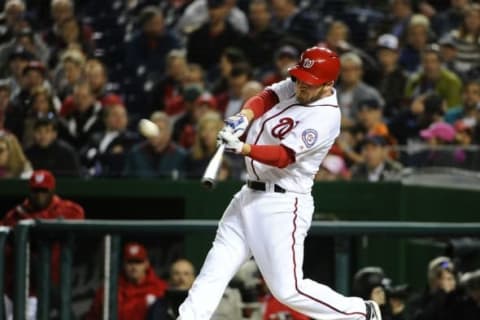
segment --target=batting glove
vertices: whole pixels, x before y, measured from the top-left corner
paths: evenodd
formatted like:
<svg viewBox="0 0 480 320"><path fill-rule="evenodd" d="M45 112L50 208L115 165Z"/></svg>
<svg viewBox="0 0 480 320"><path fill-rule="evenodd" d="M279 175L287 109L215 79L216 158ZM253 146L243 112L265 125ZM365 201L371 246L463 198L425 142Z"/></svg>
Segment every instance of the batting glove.
<svg viewBox="0 0 480 320"><path fill-rule="evenodd" d="M236 136L229 130L221 130L218 135L217 138L217 146L220 141L220 143L225 145L225 151L240 154L242 153L242 151L244 143Z"/></svg>
<svg viewBox="0 0 480 320"><path fill-rule="evenodd" d="M239 137L243 135L243 134L246 130L249 124L249 122L248 118L244 115L240 113L238 113L230 117L225 120L225 126L231 128L233 134L237 137Z"/></svg>

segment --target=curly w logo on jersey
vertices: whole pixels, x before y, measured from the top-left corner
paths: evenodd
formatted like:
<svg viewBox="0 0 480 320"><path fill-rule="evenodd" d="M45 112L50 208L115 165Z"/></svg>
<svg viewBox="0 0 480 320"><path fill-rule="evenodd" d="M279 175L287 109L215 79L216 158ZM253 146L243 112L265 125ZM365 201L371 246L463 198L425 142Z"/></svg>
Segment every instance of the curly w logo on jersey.
<svg viewBox="0 0 480 320"><path fill-rule="evenodd" d="M316 130L312 129L307 129L303 131L302 135L302 139L305 145L309 148L313 146L317 140L318 136L318 134Z"/></svg>
<svg viewBox="0 0 480 320"><path fill-rule="evenodd" d="M293 129L295 125L295 121L291 118L289 117L285 117L280 119L278 124L273 127L271 131L272 136L281 140L285 137L287 133L288 133Z"/></svg>

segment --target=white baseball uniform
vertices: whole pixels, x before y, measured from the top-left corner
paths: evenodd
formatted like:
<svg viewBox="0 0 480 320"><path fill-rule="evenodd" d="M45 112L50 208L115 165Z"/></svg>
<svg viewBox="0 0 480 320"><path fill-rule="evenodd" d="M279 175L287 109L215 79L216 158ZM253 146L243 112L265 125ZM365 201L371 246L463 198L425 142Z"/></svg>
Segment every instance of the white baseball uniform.
<svg viewBox="0 0 480 320"><path fill-rule="evenodd" d="M303 277L304 240L311 223L314 207L311 191L314 176L327 153L340 131L340 110L337 103L336 93L303 106L297 102L294 92L294 84L289 78L268 88L277 94L279 102L251 124L245 143L263 145L283 145L295 151L295 162L282 169L264 164L246 157L246 163L249 179L266 183L266 191L254 190L245 185L233 198L220 221L215 239L202 268L189 293L188 297L179 309L181 320L209 320L221 298L227 284L243 263L253 256L272 294L282 303L312 318L325 320L342 319L366 319L366 307L363 299L352 297L344 297L326 286ZM283 188L286 192L275 192L279 187Z"/></svg>

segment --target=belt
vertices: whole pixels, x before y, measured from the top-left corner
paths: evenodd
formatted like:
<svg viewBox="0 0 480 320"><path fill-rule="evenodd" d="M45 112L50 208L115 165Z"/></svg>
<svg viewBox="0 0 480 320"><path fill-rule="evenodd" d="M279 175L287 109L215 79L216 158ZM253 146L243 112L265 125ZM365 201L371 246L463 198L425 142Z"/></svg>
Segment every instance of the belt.
<svg viewBox="0 0 480 320"><path fill-rule="evenodd" d="M252 189L254 190L263 191L269 191L269 188L267 188L267 184L265 182L248 180L247 182L247 186ZM273 191L277 193L285 193L286 191L285 189L276 184L274 184L273 187Z"/></svg>

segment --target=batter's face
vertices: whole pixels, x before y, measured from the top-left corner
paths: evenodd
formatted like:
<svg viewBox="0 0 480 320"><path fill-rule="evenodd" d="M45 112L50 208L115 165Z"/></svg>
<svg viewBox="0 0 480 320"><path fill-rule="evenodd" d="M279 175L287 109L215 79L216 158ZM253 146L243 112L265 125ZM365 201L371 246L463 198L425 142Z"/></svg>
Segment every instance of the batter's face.
<svg viewBox="0 0 480 320"><path fill-rule="evenodd" d="M295 95L298 102L305 105L315 101L323 97L331 94L333 87L333 81L319 86L313 86L301 81L298 78L295 83Z"/></svg>

